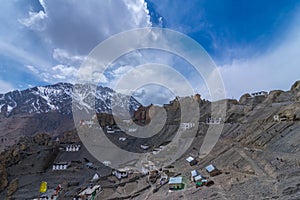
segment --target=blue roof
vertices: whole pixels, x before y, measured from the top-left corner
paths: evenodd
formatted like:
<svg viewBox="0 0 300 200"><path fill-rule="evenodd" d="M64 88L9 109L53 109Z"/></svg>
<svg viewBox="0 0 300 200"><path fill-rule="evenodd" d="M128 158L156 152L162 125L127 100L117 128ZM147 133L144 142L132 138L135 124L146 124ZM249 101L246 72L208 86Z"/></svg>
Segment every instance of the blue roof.
<svg viewBox="0 0 300 200"><path fill-rule="evenodd" d="M181 184L182 182L182 177L170 177L169 182L169 184Z"/></svg>
<svg viewBox="0 0 300 200"><path fill-rule="evenodd" d="M215 170L216 168L211 164L206 167L207 172L209 172L209 173Z"/></svg>
<svg viewBox="0 0 300 200"><path fill-rule="evenodd" d="M192 172L191 170L191 176L194 177L198 175L199 174L197 170L193 170Z"/></svg>
<svg viewBox="0 0 300 200"><path fill-rule="evenodd" d="M193 180L198 181L203 179L203 176L199 175L193 178L195 179Z"/></svg>

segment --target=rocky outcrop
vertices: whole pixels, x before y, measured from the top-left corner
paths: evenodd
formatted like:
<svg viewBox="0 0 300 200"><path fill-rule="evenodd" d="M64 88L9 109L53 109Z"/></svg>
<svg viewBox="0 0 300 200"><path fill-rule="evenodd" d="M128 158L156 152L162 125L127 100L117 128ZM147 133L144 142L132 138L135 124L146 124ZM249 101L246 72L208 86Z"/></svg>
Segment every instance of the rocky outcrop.
<svg viewBox="0 0 300 200"><path fill-rule="evenodd" d="M246 104L249 97L250 99L251 95L247 93L246 94L242 95L239 100L239 103L242 104Z"/></svg>
<svg viewBox="0 0 300 200"><path fill-rule="evenodd" d="M13 180L12 180L9 185L7 191L6 199L10 199L10 198L16 191L18 187L18 182L19 182L17 178Z"/></svg>
<svg viewBox="0 0 300 200"><path fill-rule="evenodd" d="M20 151L18 145L15 145L13 146L9 149L1 154L0 157L1 162L7 166L10 166L14 164L19 162L21 160Z"/></svg>
<svg viewBox="0 0 300 200"><path fill-rule="evenodd" d="M296 119L296 116L295 109L288 109L284 110L281 114L280 112L280 117L283 117L287 119L288 120L292 121Z"/></svg>
<svg viewBox="0 0 300 200"><path fill-rule="evenodd" d="M7 186L8 185L7 174L6 169L4 164L0 164L0 178L1 176L0 181L0 192L4 190Z"/></svg>
<svg viewBox="0 0 300 200"><path fill-rule="evenodd" d="M297 81L292 85L291 90L293 92L299 92L300 90L300 80L298 81Z"/></svg>
<svg viewBox="0 0 300 200"><path fill-rule="evenodd" d="M47 145L51 138L48 134L44 133L40 133L40 134L35 135L33 139L34 142L39 145Z"/></svg>
<svg viewBox="0 0 300 200"><path fill-rule="evenodd" d="M300 101L300 81L296 81L291 88L292 93L294 93L295 97L296 102L297 101Z"/></svg>
<svg viewBox="0 0 300 200"><path fill-rule="evenodd" d="M133 120L136 124L144 126L143 125L149 124L150 120L151 120L149 115L149 111L152 106L153 105L150 105L146 107L144 106L140 106L134 113Z"/></svg>
<svg viewBox="0 0 300 200"><path fill-rule="evenodd" d="M270 91L270 92L268 96L266 101L268 102L266 103L272 103L276 102L278 96L282 95L284 92L285 91L279 90L274 90Z"/></svg>

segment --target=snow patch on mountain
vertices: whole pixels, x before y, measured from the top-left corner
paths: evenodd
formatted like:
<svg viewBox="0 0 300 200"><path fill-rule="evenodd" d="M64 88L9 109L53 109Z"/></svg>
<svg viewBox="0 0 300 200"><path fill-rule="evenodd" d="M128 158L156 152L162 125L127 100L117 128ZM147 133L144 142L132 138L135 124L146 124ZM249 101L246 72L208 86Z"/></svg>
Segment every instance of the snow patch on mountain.
<svg viewBox="0 0 300 200"><path fill-rule="evenodd" d="M81 110L83 109L87 111L95 110L99 113L102 112L111 113L112 106L119 106L130 111L136 110L141 104L132 97L117 93L109 88L87 84L75 85L67 83L59 83L54 85L42 86L32 88L20 91L16 90L5 94L0 94L0 110L7 116L23 113L23 114L30 113L28 114L37 113L45 113L53 111L57 111L66 114L72 114L72 104L75 104L76 108ZM74 92L74 87L76 87L76 92Z"/></svg>

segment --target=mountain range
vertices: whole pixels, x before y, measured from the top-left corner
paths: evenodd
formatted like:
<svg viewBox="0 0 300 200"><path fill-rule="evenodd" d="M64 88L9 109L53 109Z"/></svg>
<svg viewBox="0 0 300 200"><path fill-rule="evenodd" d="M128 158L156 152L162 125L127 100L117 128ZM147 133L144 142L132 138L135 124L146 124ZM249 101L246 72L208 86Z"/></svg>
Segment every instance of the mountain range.
<svg viewBox="0 0 300 200"><path fill-rule="evenodd" d="M45 86L35 87L21 91L17 90L9 92L5 94L0 94L0 106L1 114L7 117L18 114L25 114L46 113L54 111L67 115L72 114L72 102L78 102L76 106L79 110L84 109L93 110L91 102L94 102L96 113L111 113L112 106L119 106L123 107L128 105L128 110L131 112L137 109L141 104L132 97L129 98L124 95L117 93L111 89L106 87L92 85L88 84L74 85L67 83L57 83L59 84ZM76 87L76 93L73 92Z"/></svg>
<svg viewBox="0 0 300 200"><path fill-rule="evenodd" d="M151 153L163 148L172 140L180 122L180 106L177 100L172 101L161 107L151 106L144 107L133 98L115 92L111 89L97 86L96 94L92 92L96 87L89 85L75 85L64 83L40 87L36 87L21 91L15 91L0 95L0 146L2 152L0 156L0 199L31 199L36 196L36 192L40 182L47 180L50 188L55 188L58 184L62 184L64 188L59 199L69 199L80 190L90 184L91 177L96 173L101 174L101 179L97 183L104 188L98 199L180 199L184 197L191 199L261 199L299 199L300 193L300 136L300 81L296 81L288 91L276 90L268 92L257 92L242 95L239 100L231 99L225 99L213 103L202 99L197 95L182 99L198 101L200 110L199 125L192 143L186 152L171 165L163 169L170 175L180 174L185 178L186 190L169 193L167 185L161 185L159 190L151 191L152 186L147 181L144 175L130 175L131 179L119 180L112 175L110 169L102 164L90 155L87 149L83 145L80 151L71 153L61 150L63 144L72 143L80 143L75 127L72 112L75 109L89 112L94 99L99 119L110 125L114 124L111 108L115 105L129 110L136 125L143 125L141 119L147 122L161 109L166 109L168 118L163 129L154 136L147 140L148 148L147 152ZM205 158L200 158L198 153L205 140L205 136L210 128L218 125L211 124L212 121L216 122L218 118L214 119L211 112L212 104L225 103L226 107L226 116L220 119L223 126L221 135L217 143L209 154ZM194 183L189 180L191 171L196 169L206 176L210 176L203 170L208 164L213 164L222 171L221 175L209 178L216 184L210 187L195 188ZM122 132L117 134L107 134L106 136L121 148L125 149L134 150L137 139ZM69 161L72 166L65 172L54 172L51 165L54 161ZM194 156L199 163L191 167L186 161L187 156ZM98 168L90 168L85 165L91 162ZM54 143L58 136L62 144ZM77 91L74 96L74 88Z"/></svg>

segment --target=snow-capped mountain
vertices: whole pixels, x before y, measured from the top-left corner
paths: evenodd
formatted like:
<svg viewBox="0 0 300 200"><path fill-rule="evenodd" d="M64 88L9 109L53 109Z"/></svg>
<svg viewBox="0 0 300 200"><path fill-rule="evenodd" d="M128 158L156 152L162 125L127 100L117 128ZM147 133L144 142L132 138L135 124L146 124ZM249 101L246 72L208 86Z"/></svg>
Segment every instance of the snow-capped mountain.
<svg viewBox="0 0 300 200"><path fill-rule="evenodd" d="M67 83L57 83L59 84L45 86L35 87L21 91L17 90L4 94L0 94L0 106L1 114L8 116L16 114L21 114L44 113L55 111L65 114L72 114L72 108L83 109L89 111L96 110L97 113L105 112L107 113L111 113L111 108L116 106L124 108L130 112L130 113L137 109L141 104L132 97L117 93L111 89L106 87L89 85L90 84L78 84L74 85ZM96 92L94 92L92 87L96 88Z"/></svg>

